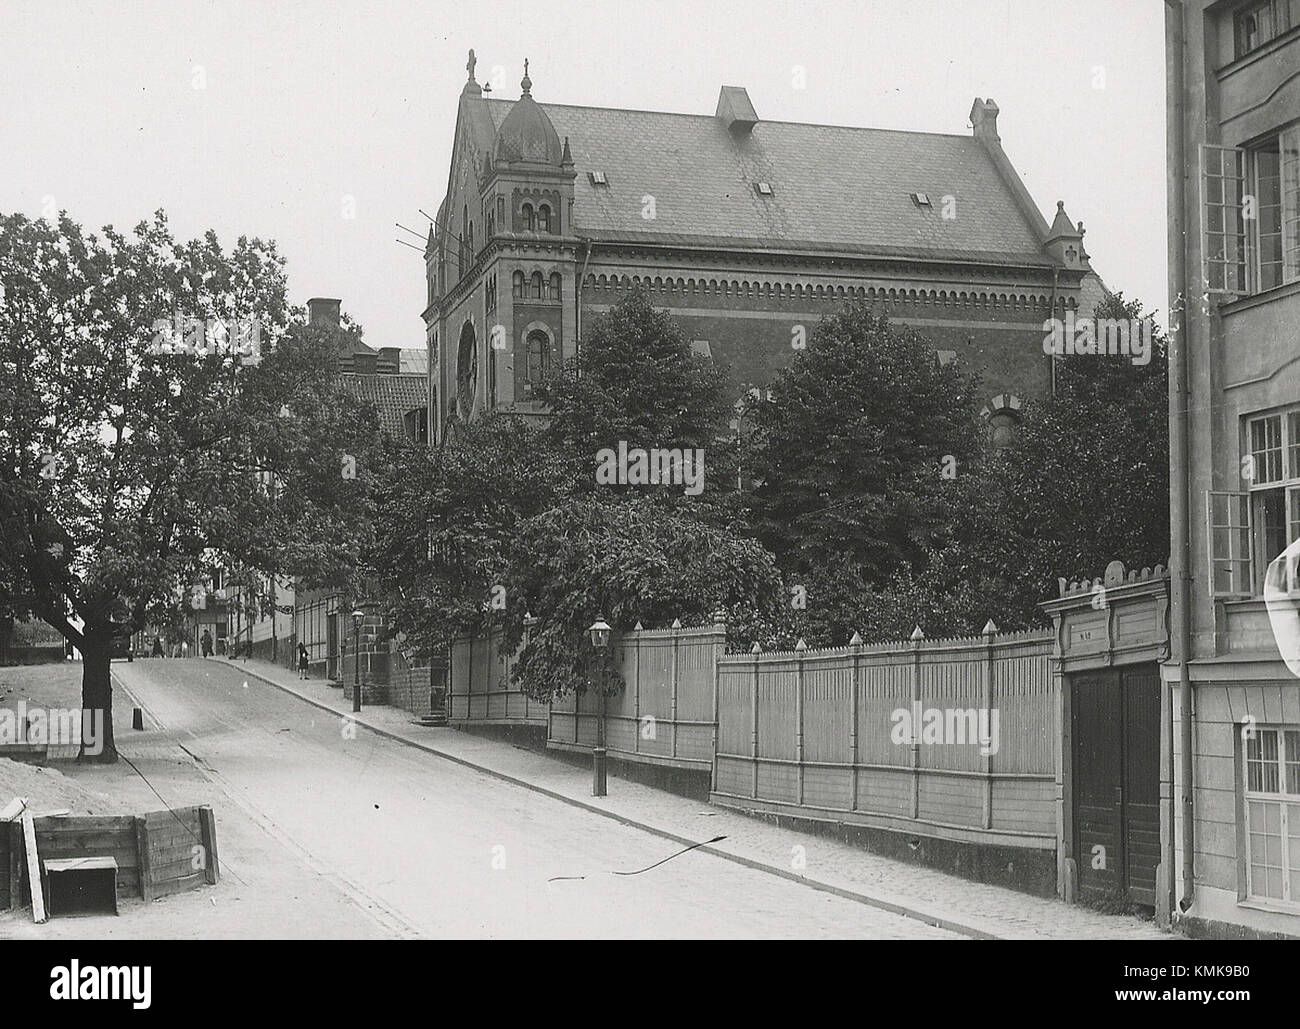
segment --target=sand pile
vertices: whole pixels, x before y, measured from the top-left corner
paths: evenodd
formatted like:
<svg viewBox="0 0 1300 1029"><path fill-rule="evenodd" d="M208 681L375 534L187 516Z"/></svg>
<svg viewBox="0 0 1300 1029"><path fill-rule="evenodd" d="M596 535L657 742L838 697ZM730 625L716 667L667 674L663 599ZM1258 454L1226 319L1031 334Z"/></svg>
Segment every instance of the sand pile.
<svg viewBox="0 0 1300 1029"><path fill-rule="evenodd" d="M15 797L27 797L29 806L35 814L66 808L74 815L113 815L129 813L127 808L111 798L88 789L53 768L25 764L0 757L0 809Z"/></svg>

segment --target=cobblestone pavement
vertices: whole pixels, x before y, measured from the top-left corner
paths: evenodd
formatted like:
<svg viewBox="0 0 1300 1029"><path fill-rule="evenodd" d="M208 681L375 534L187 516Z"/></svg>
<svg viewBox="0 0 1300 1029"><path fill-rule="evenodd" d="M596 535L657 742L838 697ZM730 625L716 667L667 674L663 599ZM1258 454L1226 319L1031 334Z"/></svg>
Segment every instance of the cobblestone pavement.
<svg viewBox="0 0 1300 1029"><path fill-rule="evenodd" d="M450 728L418 726L406 710L374 705L357 716L360 723L420 747L641 826L693 842L724 835L728 838L708 849L776 872L860 897L969 934L1022 939L1104 939L1127 940L1180 939L1132 916L1098 914L1089 909L992 885L977 883L921 866L884 857L841 842L780 827L764 820L611 776L607 798L591 797L590 771L551 756ZM351 714L340 689L323 680L299 680L294 672L265 662L239 661L237 668L341 714ZM801 847L805 867L795 870L791 856Z"/></svg>

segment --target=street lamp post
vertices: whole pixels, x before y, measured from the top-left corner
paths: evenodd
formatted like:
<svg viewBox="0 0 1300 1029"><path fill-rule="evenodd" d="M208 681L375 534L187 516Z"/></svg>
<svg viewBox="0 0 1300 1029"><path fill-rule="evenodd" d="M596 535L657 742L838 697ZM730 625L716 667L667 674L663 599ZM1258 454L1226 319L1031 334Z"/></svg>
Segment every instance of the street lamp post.
<svg viewBox="0 0 1300 1029"><path fill-rule="evenodd" d="M596 733L596 743L593 749L593 796L600 797L606 796L606 780L607 754L604 729L605 715L604 673L611 631L611 627L605 622L602 615L588 629L591 644L597 655L597 664L600 673L597 678L597 686L599 698L599 711Z"/></svg>
<svg viewBox="0 0 1300 1029"><path fill-rule="evenodd" d="M359 608L353 610L352 615L354 627L354 659L355 663L353 711L359 713L362 709L360 669L361 665L359 641L359 632L364 612Z"/></svg>

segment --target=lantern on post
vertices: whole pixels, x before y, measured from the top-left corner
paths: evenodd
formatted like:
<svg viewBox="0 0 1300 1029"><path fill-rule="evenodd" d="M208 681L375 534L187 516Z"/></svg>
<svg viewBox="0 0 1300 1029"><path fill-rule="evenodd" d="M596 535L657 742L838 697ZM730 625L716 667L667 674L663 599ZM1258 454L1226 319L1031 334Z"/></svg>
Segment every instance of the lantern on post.
<svg viewBox="0 0 1300 1029"><path fill-rule="evenodd" d="M364 611L358 607L352 611L352 617L354 628L354 662L355 660L353 711L360 712L362 708L360 671L361 663L359 640L359 632L364 615Z"/></svg>
<svg viewBox="0 0 1300 1029"><path fill-rule="evenodd" d="M602 797L606 795L606 775L607 755L604 730L605 713L604 668L611 636L611 628L601 614L588 629L589 639L596 654L599 673L597 677L597 687L599 699L599 713L597 721L596 743L593 749L593 796Z"/></svg>

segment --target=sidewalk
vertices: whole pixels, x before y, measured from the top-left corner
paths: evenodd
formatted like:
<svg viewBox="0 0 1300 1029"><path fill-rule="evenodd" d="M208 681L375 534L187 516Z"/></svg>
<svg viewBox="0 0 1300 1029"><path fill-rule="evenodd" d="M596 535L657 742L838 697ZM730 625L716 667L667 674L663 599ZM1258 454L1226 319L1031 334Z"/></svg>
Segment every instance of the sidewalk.
<svg viewBox="0 0 1300 1029"><path fill-rule="evenodd" d="M750 867L973 936L1022 939L1178 939L1130 916L1111 916L1000 887L972 882L920 866L889 859L833 840L789 830L732 811L610 776L608 797L592 798L590 771L520 747L449 728L424 727L413 722L409 711L378 705L361 711L356 723L381 734L483 772L686 845L724 834L725 840L702 849ZM342 717L354 717L340 690L319 679L299 680L294 672L262 661L231 661L245 675L281 688ZM802 848L803 867L795 869L796 848Z"/></svg>

